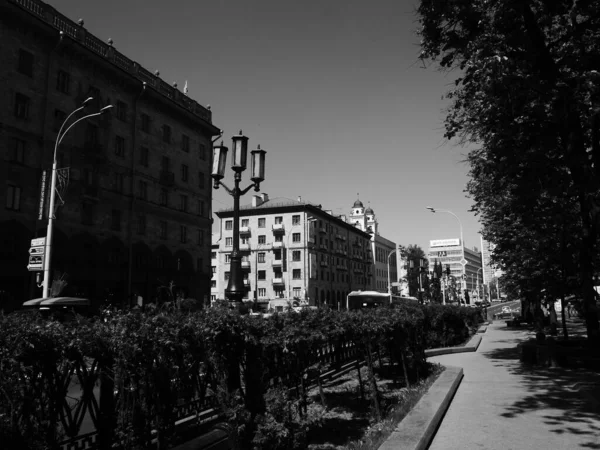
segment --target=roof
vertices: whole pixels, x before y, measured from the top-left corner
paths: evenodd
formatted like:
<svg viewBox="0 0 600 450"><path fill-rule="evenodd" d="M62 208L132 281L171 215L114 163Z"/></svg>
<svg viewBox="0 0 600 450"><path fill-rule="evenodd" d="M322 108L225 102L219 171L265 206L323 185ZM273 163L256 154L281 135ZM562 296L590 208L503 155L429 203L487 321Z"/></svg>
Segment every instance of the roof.
<svg viewBox="0 0 600 450"><path fill-rule="evenodd" d="M363 208L364 206L362 202L358 199L354 202L354 203L353 207L356 208Z"/></svg>
<svg viewBox="0 0 600 450"><path fill-rule="evenodd" d="M310 202L300 201L294 200L284 197L275 197L267 200L258 206L254 207L250 204L240 205L240 211L247 210L265 209L272 208L295 207L309 205L320 208L320 205ZM224 208L217 211L218 213L225 212L233 212L233 207L228 208Z"/></svg>
<svg viewBox="0 0 600 450"><path fill-rule="evenodd" d="M372 208L370 207L368 207L365 212L367 214L374 214L374 212Z"/></svg>

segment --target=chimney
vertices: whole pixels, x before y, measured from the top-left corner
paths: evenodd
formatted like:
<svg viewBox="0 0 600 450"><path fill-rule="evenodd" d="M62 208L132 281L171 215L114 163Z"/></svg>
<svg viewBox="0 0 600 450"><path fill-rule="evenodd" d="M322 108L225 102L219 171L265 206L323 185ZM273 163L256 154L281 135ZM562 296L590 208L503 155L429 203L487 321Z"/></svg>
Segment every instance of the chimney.
<svg viewBox="0 0 600 450"><path fill-rule="evenodd" d="M261 195L254 195L252 199L252 207L255 208L259 206L263 203L263 200Z"/></svg>
<svg viewBox="0 0 600 450"><path fill-rule="evenodd" d="M260 194L262 197L262 203L264 203L268 201L269 199L268 194L266 193L262 193Z"/></svg>
<svg viewBox="0 0 600 450"><path fill-rule="evenodd" d="M298 196L297 201L301 203L302 201L302 197L300 196Z"/></svg>

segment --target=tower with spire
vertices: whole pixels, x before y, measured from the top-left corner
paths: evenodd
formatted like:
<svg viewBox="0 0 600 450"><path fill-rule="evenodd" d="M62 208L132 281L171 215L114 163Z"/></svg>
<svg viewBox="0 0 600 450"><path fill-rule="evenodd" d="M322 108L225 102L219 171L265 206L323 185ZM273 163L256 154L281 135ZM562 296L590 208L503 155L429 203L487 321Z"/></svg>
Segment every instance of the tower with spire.
<svg viewBox="0 0 600 450"><path fill-rule="evenodd" d="M350 222L356 227L362 230L375 235L379 235L378 223L374 211L370 205L365 209L363 204L357 193L357 199L354 203L350 215Z"/></svg>

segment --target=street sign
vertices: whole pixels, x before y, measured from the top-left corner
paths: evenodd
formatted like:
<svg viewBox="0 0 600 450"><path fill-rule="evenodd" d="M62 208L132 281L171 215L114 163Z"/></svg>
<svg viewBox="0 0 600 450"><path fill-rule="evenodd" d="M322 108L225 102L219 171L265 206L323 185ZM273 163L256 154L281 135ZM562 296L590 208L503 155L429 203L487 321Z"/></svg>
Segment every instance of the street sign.
<svg viewBox="0 0 600 450"><path fill-rule="evenodd" d="M468 264L468 261L467 260L463 258L463 259L460 260L460 264L462 264L464 266Z"/></svg>
<svg viewBox="0 0 600 450"><path fill-rule="evenodd" d="M44 257L43 253L42 255L30 255L29 258L29 263L27 267L28 271L43 271Z"/></svg>
<svg viewBox="0 0 600 450"><path fill-rule="evenodd" d="M29 250L29 254L32 255L43 255L44 253L45 247L41 246L42 247L31 247Z"/></svg>
<svg viewBox="0 0 600 450"><path fill-rule="evenodd" d="M42 238L36 238L31 240L31 247L34 247L45 246L45 237L40 237Z"/></svg>

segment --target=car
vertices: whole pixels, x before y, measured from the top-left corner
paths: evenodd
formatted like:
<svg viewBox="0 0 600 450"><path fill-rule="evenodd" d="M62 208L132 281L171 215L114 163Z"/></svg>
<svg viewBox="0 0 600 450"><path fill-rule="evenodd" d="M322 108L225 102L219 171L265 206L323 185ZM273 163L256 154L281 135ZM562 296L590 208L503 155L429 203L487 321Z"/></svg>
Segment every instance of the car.
<svg viewBox="0 0 600 450"><path fill-rule="evenodd" d="M56 297L52 298L38 298L27 301L23 303L23 310L37 310L46 318L50 318L55 319L61 322L71 322L75 320L77 315L88 318L97 315L97 311L93 308L92 303L89 299L73 297Z"/></svg>

